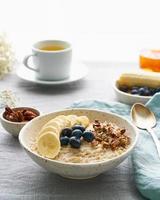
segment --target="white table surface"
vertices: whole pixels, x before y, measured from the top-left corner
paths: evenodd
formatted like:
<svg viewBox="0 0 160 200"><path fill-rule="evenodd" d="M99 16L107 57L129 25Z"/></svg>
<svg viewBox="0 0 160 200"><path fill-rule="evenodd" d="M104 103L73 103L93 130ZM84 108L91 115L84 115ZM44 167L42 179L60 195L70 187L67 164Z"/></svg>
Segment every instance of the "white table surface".
<svg viewBox="0 0 160 200"><path fill-rule="evenodd" d="M92 200L141 200L143 199L137 190L134 181L134 175L130 158L129 158L116 168L93 179L87 180L72 180L66 179L54 174L49 173L34 163L23 150L19 144L17 139L13 138L0 127L0 200L20 199L27 200L48 200L52 199L57 200L73 200L77 199ZM10 89L17 94L21 101L21 105L38 107L44 113L67 107L75 101L83 99L97 99L105 101L114 101L116 100L112 86L113 79L118 73L126 70L135 68L135 64L123 63L88 62L86 63L89 68L89 75L84 80L74 83L66 85L53 87L54 86L47 87L26 82L21 80L14 74L7 76L4 80L0 81L0 90Z"/></svg>

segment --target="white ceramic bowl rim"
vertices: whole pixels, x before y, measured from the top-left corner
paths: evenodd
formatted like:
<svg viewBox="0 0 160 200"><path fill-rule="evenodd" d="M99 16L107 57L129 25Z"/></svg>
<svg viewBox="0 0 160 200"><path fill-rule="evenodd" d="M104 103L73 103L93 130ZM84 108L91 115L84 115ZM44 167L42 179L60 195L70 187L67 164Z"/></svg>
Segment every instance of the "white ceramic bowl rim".
<svg viewBox="0 0 160 200"><path fill-rule="evenodd" d="M39 118L41 118L48 115L52 114L53 112L45 114L42 115L37 117L26 124L21 130L19 134L19 141L22 146L25 150L38 157L47 161L51 161L51 162L63 165L80 166L84 166L97 165L109 162L110 161L118 159L116 158L121 158L121 157L129 152L134 148L136 144L138 139L139 133L137 129L129 120L125 118L120 116L120 115L109 112L107 112L100 110L96 109L78 108L67 109L54 111L56 112L53 113L56 113L69 110L73 111L74 110L80 110L93 111L97 111L103 113L109 114L122 119L127 122L130 126L132 126L136 134L135 137L135 139L131 144L128 149L118 156L113 157L115 158L107 159L102 161L91 163L76 163L64 162L51 159L47 158L46 158L42 156L37 153L37 155L35 152L31 151L31 149L27 147L23 141L22 137L23 133L24 130L32 123Z"/></svg>
<svg viewBox="0 0 160 200"><path fill-rule="evenodd" d="M17 124L22 125L27 123L30 121L20 122L13 122L8 120L3 117L3 115L5 111L4 111L0 114L0 118L4 121L11 124L15 124L16 125ZM13 109L17 108L15 109L24 109L22 108L26 109L30 109L36 111L39 115L40 116L41 115L40 111L34 108L30 107L17 107L13 108Z"/></svg>
<svg viewBox="0 0 160 200"><path fill-rule="evenodd" d="M134 98L135 97L140 99L144 98L142 99L145 99L149 100L152 96L146 96L134 95L124 92L118 89L117 85L117 81L118 81L117 79L113 85L114 89L118 92L126 96Z"/></svg>

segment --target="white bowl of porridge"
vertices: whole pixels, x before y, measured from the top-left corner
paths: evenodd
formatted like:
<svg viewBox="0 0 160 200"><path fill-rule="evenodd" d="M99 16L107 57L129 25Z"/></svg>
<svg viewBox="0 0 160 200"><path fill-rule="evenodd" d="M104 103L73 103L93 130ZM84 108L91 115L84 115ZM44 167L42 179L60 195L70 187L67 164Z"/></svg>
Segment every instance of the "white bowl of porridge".
<svg viewBox="0 0 160 200"><path fill-rule="evenodd" d="M98 175L114 168L130 155L137 142L138 134L136 127L126 119L118 115L98 110L84 109L67 109L43 115L34 119L30 122L20 131L19 138L20 143L32 160L42 167L49 171L60 175L64 177L75 179L86 179L98 176Z"/></svg>

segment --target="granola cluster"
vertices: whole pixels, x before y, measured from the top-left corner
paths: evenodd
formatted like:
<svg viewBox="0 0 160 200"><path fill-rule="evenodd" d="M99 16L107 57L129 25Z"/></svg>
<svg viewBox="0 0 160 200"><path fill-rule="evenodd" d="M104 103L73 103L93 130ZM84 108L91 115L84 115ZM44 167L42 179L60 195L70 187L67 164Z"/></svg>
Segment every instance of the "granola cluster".
<svg viewBox="0 0 160 200"><path fill-rule="evenodd" d="M94 147L100 143L102 144L104 148L113 150L114 151L120 148L126 148L130 143L130 137L125 134L126 133L126 129L122 129L120 128L116 125L112 123L102 122L98 121L100 120L95 120L95 122L93 124L93 129L95 137L95 139L92 143Z"/></svg>

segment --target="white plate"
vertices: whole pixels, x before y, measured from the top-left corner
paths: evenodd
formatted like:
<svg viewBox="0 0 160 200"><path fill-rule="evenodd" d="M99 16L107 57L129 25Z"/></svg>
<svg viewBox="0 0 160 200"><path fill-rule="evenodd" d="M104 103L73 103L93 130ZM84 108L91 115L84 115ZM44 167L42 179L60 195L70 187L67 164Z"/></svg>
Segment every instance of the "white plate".
<svg viewBox="0 0 160 200"><path fill-rule="evenodd" d="M19 66L16 72L18 77L26 81L27 81L39 84L50 85L57 85L69 83L77 81L83 78L88 74L88 70L86 66L84 64L80 63L74 63L76 64L72 64L70 77L66 79L58 81L48 81L37 79L35 75L35 72L26 68L23 64Z"/></svg>

